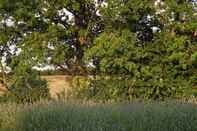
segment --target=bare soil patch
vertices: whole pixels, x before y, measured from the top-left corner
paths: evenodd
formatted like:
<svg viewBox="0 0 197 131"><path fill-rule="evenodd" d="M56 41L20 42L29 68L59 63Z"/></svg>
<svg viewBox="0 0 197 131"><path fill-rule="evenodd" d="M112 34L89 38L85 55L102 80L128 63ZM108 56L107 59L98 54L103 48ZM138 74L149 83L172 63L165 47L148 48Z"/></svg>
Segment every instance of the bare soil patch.
<svg viewBox="0 0 197 131"><path fill-rule="evenodd" d="M59 75L52 75L50 76L42 76L42 78L47 80L48 84L49 91L52 98L57 98L59 94L63 94L67 95L68 91L71 87L71 82L72 78L71 76Z"/></svg>
<svg viewBox="0 0 197 131"><path fill-rule="evenodd" d="M2 95L7 91L5 87L4 87L2 83L0 83L0 95Z"/></svg>

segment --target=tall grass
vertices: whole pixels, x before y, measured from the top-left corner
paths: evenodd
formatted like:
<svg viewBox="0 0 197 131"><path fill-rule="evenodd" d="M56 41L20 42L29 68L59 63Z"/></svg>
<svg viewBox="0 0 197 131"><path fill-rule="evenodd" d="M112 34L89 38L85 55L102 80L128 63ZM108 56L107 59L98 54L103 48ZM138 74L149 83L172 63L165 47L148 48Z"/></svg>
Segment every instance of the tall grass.
<svg viewBox="0 0 197 131"><path fill-rule="evenodd" d="M197 131L197 107L196 105L180 103L145 103L135 102L131 103L107 104L101 104L90 102L48 102L45 101L30 105L24 105L8 104L0 105L0 131Z"/></svg>

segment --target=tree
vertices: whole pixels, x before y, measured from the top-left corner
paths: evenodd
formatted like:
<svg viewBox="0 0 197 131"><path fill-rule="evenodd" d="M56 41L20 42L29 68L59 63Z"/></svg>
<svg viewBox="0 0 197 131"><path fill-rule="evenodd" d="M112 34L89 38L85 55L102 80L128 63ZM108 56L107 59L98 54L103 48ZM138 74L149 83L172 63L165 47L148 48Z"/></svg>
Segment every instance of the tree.
<svg viewBox="0 0 197 131"><path fill-rule="evenodd" d="M18 43L18 48L20 48L24 51L28 50L32 52L30 59L31 58L36 58L36 63L43 63L52 64L63 69L72 74L74 72L80 72L85 66L81 59L82 59L84 50L90 45L94 39L101 31L103 27L102 24L102 20L97 13L97 4L99 5L99 2L96 4L94 0L83 0L81 1L77 0L73 1L69 0L64 1L60 0L48 0L44 1L38 0L34 0L30 2L25 0L16 0L11 2L8 0L1 3L1 9L5 16L13 17L13 21L17 24L13 27L17 32L22 40ZM47 58L50 58L50 61L47 61Z"/></svg>
<svg viewBox="0 0 197 131"><path fill-rule="evenodd" d="M5 52L11 43L22 51L18 54L12 54L9 60L8 64L13 71L23 70L23 66L29 69L35 66L43 64L51 64L62 69L67 72L73 75L80 74L86 74L89 69L87 65L92 62L94 66L92 70L98 74L103 74L105 82L106 75L112 78L107 80L118 82L116 85L120 85L116 91L116 87L111 87L114 94L119 94L123 93L127 97L138 97L158 99L166 97L182 95L185 88L189 90L195 84L196 60L196 10L195 6L192 2L183 0L175 1L171 0L154 2L147 0L110 0L106 1L102 0L36 0L29 1L25 0L5 0L0 2L0 19L14 23L10 26L6 26L1 23L1 29L7 33L1 33L1 45L6 48ZM99 86L99 82L104 82L95 78L91 84ZM128 84L124 85L121 81L125 80ZM107 85L106 83L101 85Z"/></svg>
<svg viewBox="0 0 197 131"><path fill-rule="evenodd" d="M195 33L197 25L195 16L196 10L192 7L192 3L185 1L171 1L171 0L161 3L154 4L152 1L137 0L139 1L126 1L112 0L108 2L108 8L103 10L103 17L109 21L106 30L95 40L93 46L86 51L85 60L89 63L93 58L97 58L99 61L96 69L105 74L115 75L117 77L114 81L115 87L108 87L108 95L113 94L120 95L123 89L123 93L127 93L127 98L131 99L135 97L142 97L148 99L162 99L166 97L178 97L186 95L196 84L196 80L195 76L196 72L196 63L194 59L196 52L196 38ZM90 84L91 87L97 89L107 85L108 80L99 78L95 85ZM158 33L153 32L154 27L157 27ZM102 81L106 81L106 83L99 86L98 82L105 83ZM123 80L126 84L119 85ZM128 78L131 81L129 85ZM113 90L116 86L117 90Z"/></svg>
<svg viewBox="0 0 197 131"><path fill-rule="evenodd" d="M25 84L24 89L28 88L31 83L28 78L38 78L34 77L31 77L32 69L35 66L46 64L53 65L62 69L66 72L70 74L81 74L85 72L86 66L82 60L83 55L85 50L92 42L95 38L103 29L102 20L98 13L98 8L101 3L101 0L96 3L92 0L64 0L66 1L58 0L34 0L30 1L24 0L4 0L0 2L0 12L1 30L0 39L2 49L1 54L1 58L4 54L8 55L10 45L14 46L21 51L17 54L9 54L9 59L7 56L6 59L10 61L5 65L10 67L13 81L12 82L14 85L9 88L13 87L18 88L18 85L22 85ZM5 84L5 74L2 67L3 78ZM21 84L16 84L18 82ZM20 72L22 73L15 73Z"/></svg>
<svg viewBox="0 0 197 131"><path fill-rule="evenodd" d="M15 36L17 36L16 35L13 28L13 23L9 22L9 20L13 19L10 17L3 17L2 13L0 16L1 19L0 26L1 31L0 29L0 70L2 75L0 76L2 77L1 81L6 88L8 87L6 71L6 66L10 64L11 60L11 57L16 54L17 54L18 50L15 48L15 43L17 40ZM11 31L11 35L10 33Z"/></svg>

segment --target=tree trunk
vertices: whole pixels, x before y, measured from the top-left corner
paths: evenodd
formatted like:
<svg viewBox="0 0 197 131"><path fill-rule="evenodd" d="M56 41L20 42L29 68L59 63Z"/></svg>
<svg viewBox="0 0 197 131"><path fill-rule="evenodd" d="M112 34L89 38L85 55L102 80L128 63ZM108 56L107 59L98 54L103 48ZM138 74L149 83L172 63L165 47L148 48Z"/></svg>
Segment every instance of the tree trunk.
<svg viewBox="0 0 197 131"><path fill-rule="evenodd" d="M4 67L2 62L0 58L0 70L2 75L2 79L3 85L4 85L7 90L8 88L7 79Z"/></svg>

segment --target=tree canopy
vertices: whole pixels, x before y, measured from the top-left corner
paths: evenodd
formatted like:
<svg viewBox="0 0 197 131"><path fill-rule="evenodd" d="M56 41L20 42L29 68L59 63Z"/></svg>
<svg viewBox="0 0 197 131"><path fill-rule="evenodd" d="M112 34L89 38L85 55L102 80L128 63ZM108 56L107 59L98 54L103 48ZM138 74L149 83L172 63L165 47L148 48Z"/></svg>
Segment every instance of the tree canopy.
<svg viewBox="0 0 197 131"><path fill-rule="evenodd" d="M157 98L161 96L170 96L189 89L196 87L197 81L196 77L197 71L197 12L196 1L188 0L167 0L165 1L159 0L154 1L146 0L61 0L2 0L0 3L0 51L1 59L6 56L6 63L14 73L22 67L32 67L44 64L50 64L62 69L66 72L72 74L87 74L91 72L98 74L116 76L122 79L126 78L132 80L132 85L126 86L126 93L131 88L138 89L145 95L142 97L153 98ZM12 45L15 49L9 49Z"/></svg>

